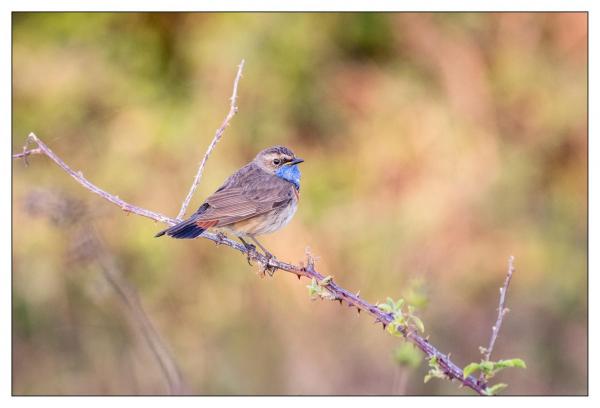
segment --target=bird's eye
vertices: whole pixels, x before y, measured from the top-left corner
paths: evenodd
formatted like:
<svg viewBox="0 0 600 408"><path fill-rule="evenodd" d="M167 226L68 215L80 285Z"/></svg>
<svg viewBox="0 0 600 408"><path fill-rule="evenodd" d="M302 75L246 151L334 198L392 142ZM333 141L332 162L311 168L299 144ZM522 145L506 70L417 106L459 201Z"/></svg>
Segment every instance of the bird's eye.
<svg viewBox="0 0 600 408"><path fill-rule="evenodd" d="M281 161L279 160L281 159L274 159L273 162L274 165L279 165Z"/></svg>

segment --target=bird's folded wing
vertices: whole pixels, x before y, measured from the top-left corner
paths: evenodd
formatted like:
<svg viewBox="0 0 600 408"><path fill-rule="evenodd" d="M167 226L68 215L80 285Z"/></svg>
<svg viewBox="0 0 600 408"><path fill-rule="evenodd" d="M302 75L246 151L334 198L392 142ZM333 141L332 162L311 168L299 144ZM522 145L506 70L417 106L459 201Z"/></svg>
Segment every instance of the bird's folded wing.
<svg viewBox="0 0 600 408"><path fill-rule="evenodd" d="M257 177L242 186L225 186L217 191L205 201L210 206L198 216L198 221L217 221L216 226L223 226L265 213L281 206L287 205L288 201L293 197L293 186L289 183L273 176L268 175L268 177Z"/></svg>

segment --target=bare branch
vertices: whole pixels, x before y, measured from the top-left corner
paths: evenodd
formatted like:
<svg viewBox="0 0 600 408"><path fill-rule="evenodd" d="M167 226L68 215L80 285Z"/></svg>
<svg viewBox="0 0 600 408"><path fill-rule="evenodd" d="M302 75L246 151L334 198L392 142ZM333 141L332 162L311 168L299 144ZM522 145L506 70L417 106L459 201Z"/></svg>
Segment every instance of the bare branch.
<svg viewBox="0 0 600 408"><path fill-rule="evenodd" d="M21 153L13 155L13 159L18 158L24 158L31 154L38 153L42 153L52 160L85 188L118 206L125 212L134 213L138 215L171 225L175 224L178 220L138 207L134 206L124 201L117 196L112 195L96 186L87 180L83 175L81 171L76 172L72 169L61 159L44 143L32 132L27 139L27 143L35 143L38 147L35 149L25 150Z"/></svg>
<svg viewBox="0 0 600 408"><path fill-rule="evenodd" d="M481 350L484 351L484 361L489 361L497 338L503 321L504 316L508 313L509 309L505 307L506 294L513 274L515 270L514 265L514 256L509 256L508 263L507 274L503 286L499 289L500 293L499 305L497 310L498 312L497 320L492 328L492 332L488 347ZM484 374L482 371L480 378L480 382L484 382Z"/></svg>
<svg viewBox="0 0 600 408"><path fill-rule="evenodd" d="M40 154L43 152L39 148L28 150L27 150L25 146L22 153L13 154L13 159L18 158L25 158L30 155L35 154Z"/></svg>
<svg viewBox="0 0 600 408"><path fill-rule="evenodd" d="M221 125L217 130L214 137L205 154L199 166L198 170L191 187L185 199L177 216L178 221L182 219L186 212L192 197L196 190L199 184L207 161L210 155L221 138L230 121L237 112L238 108L236 104L237 98L239 80L240 80L245 61L243 58L238 67L237 74L234 81L232 95L230 99L230 108L228 113Z"/></svg>
<svg viewBox="0 0 600 408"><path fill-rule="evenodd" d="M84 178L80 172L75 172L50 150L44 143L32 133L28 136L30 141L36 143L43 153L63 169L85 188L118 206L125 211L171 225L175 224L177 220L152 211L131 205L99 188ZM299 266L267 257L256 251L250 252L242 245L223 236L205 231L199 238L208 239L218 244L230 247L242 253L262 265L262 267L285 271L310 280L314 279L319 282L325 281L325 277L315 270L313 262L309 259L306 266ZM399 327L400 331L404 334L407 340L414 344L429 358L435 357L440 367L449 379L456 379L464 386L472 389L479 394L485 395L485 388L472 376L464 377L462 369L452 362L448 356L442 353L416 332ZM333 298L341 303L346 302L349 307L356 307L358 311L363 311L375 317L376 322L381 323L384 327L393 322L394 314L384 312L375 305L364 300L357 295L337 285L332 279L327 279L327 283L323 285L331 294Z"/></svg>

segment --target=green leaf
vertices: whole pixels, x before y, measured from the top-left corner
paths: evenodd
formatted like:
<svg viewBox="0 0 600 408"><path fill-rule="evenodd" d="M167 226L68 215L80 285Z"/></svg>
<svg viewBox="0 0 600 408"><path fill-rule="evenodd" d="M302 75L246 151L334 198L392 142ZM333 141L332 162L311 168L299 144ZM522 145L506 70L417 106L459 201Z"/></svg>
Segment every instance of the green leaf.
<svg viewBox="0 0 600 408"><path fill-rule="evenodd" d="M387 313L391 313L392 312L392 308L389 304L385 303L387 304L378 304L377 307L381 310Z"/></svg>
<svg viewBox="0 0 600 408"><path fill-rule="evenodd" d="M469 376L476 371L480 369L480 364L478 363L473 362L464 367L463 371L463 375L465 378Z"/></svg>
<svg viewBox="0 0 600 408"><path fill-rule="evenodd" d="M405 342L395 349L394 354L394 358L397 363L402 366L413 368L418 367L422 361L420 352L411 344Z"/></svg>
<svg viewBox="0 0 600 408"><path fill-rule="evenodd" d="M479 365L480 370L486 375L490 374L494 369L494 362L488 361L482 361Z"/></svg>
<svg viewBox="0 0 600 408"><path fill-rule="evenodd" d="M429 359L428 365L429 364L430 369L428 373L424 378L424 382L428 382L431 378L439 378L443 379L447 377L446 376L442 370L440 368L436 356L434 356Z"/></svg>
<svg viewBox="0 0 600 408"><path fill-rule="evenodd" d="M509 367L520 368L526 368L526 365L523 359L515 358L513 359L505 360L501 360L497 362L494 364L495 368L505 368Z"/></svg>
<svg viewBox="0 0 600 408"><path fill-rule="evenodd" d="M510 368L514 367L519 368L526 368L525 362L522 360L517 358L515 359L506 360L502 360L495 362L485 362L486 366L484 372L487 378L491 378L497 373L505 368ZM492 364L490 369L488 363ZM481 363L484 364L484 362Z"/></svg>
<svg viewBox="0 0 600 408"><path fill-rule="evenodd" d="M388 325L386 330L391 334L398 337L403 337L404 335L400 328L401 326L393 322Z"/></svg>
<svg viewBox="0 0 600 408"><path fill-rule="evenodd" d="M406 318L404 315L400 314L399 314L395 316L394 323L398 324L399 325L405 326L406 324Z"/></svg>
<svg viewBox="0 0 600 408"><path fill-rule="evenodd" d="M314 277L311 281L311 284L306 286L308 288L309 292L309 296L313 299L318 295L319 295L321 291L321 287L317 284L317 282L315 278Z"/></svg>
<svg viewBox="0 0 600 408"><path fill-rule="evenodd" d="M521 359L515 358L516 359L502 360L496 362L492 361L482 361L479 363L472 363L466 366L463 371L463 375L466 377L477 370L480 370L484 374L486 381L494 377L494 375L505 368L513 367L520 368L526 368L525 362Z"/></svg>
<svg viewBox="0 0 600 408"><path fill-rule="evenodd" d="M485 391L487 395L496 395L502 390L508 387L508 385L503 383L499 383L489 387L487 387Z"/></svg>
<svg viewBox="0 0 600 408"><path fill-rule="evenodd" d="M424 325L421 319L416 316L412 315L410 315L409 318L411 320L421 333L423 333L425 330Z"/></svg>

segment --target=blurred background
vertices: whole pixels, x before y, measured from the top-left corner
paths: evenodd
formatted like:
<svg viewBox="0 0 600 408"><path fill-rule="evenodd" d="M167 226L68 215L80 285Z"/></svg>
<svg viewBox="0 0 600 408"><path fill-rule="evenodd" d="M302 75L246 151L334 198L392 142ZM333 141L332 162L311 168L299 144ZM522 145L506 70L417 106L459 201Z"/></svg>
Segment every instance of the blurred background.
<svg viewBox="0 0 600 408"><path fill-rule="evenodd" d="M524 358L529 368L507 370L496 377L510 385L504 394L586 394L587 388L587 14L444 14L207 14L13 13L13 150L18 153L32 130L75 170L81 170L90 181L131 203L172 216L177 214L206 148L228 110L232 84L240 59L247 59L239 91L239 111L209 161L190 213L232 173L269 145L284 144L304 159L301 200L297 215L286 228L261 240L280 260L302 262L307 246L317 258L317 269L372 302L402 297L416 306L432 343L461 366L481 359L478 346L487 346L509 255L515 255L516 270L508 295L508 313L492 358ZM204 240L183 241L152 237L163 225L125 213L79 186L45 156L32 156L28 167L20 160L13 161L13 394L165 394L171 389L136 313L111 286L111 275L127 281L179 370L185 393L204 394L471 394L446 380L423 381L427 362L364 316L335 302L310 301L305 281L282 272L260 280L241 254Z"/></svg>

